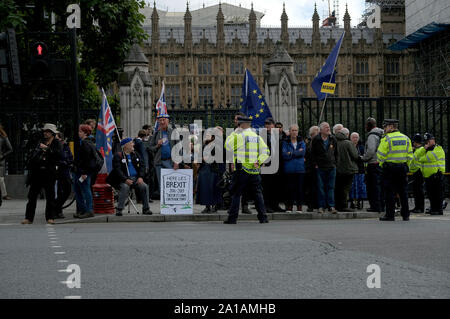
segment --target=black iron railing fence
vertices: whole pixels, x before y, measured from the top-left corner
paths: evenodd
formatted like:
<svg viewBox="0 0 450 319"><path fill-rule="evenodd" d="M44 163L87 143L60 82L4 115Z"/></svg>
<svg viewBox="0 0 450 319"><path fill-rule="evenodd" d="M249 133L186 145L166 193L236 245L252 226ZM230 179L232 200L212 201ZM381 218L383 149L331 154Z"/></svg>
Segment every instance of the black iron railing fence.
<svg viewBox="0 0 450 319"><path fill-rule="evenodd" d="M322 121L328 121L332 126L340 122L352 132L354 131L360 134L362 141L366 139L365 123L368 117L374 117L380 124L384 118L397 118L400 122L400 131L411 137L416 133L423 133L428 132L434 134L438 144L442 145L448 155L450 136L450 117L449 106L450 98L446 97L381 97L379 98L328 98L324 111ZM4 126L14 148L14 153L8 158L8 174L22 174L24 170L24 161L27 143L35 132L32 130L40 127L47 122L55 123L65 134L70 139L72 135L73 118L70 106L64 107L60 102L58 106L47 107L43 105L38 108L23 108L19 105L9 106L1 106L0 121ZM214 103L211 101L204 106L196 106L189 105L184 107L168 104L168 110L172 122L181 126L192 123L196 120L202 120L205 127L221 126L225 128L234 126L233 119L238 109L228 104L213 107ZM304 137L311 126L318 124L321 109L324 103L313 98L302 98L298 107L298 116L297 123L300 127L300 132ZM79 119L98 118L98 110L81 110ZM118 110L113 110L114 115L118 118ZM449 159L447 155L447 166L450 170Z"/></svg>

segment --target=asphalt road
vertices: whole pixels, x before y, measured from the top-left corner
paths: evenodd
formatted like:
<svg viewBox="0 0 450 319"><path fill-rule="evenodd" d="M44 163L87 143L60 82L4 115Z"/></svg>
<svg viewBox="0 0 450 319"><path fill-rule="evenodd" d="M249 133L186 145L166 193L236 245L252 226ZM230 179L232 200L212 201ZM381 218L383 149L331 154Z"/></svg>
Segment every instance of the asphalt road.
<svg viewBox="0 0 450 319"><path fill-rule="evenodd" d="M376 220L312 220L276 221L266 224L247 221L232 225L225 225L217 222L73 224L49 226L41 224L28 225L0 224L0 298L195 298L450 298L450 215L439 217L413 217L410 222L399 221L382 223ZM367 288L367 266L377 264L381 270L380 288ZM80 266L80 288L69 288L65 282L71 274L64 271L71 263Z"/></svg>

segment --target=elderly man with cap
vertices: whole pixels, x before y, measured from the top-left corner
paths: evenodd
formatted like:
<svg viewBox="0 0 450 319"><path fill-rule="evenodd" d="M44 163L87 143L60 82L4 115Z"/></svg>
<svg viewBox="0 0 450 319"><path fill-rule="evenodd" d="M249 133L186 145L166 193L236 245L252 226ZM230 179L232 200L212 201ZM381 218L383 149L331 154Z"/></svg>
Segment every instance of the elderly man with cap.
<svg viewBox="0 0 450 319"><path fill-rule="evenodd" d="M113 169L108 176L106 181L113 187L119 190L118 206L117 207L116 216L122 216L122 212L125 206L125 202L129 195L130 189L134 188L138 196L142 199L143 205L143 215L151 215L152 213L149 206L149 190L143 179L145 176L145 166L138 154L134 149L134 141L130 138L125 138L120 143L123 151L115 154L113 158Z"/></svg>
<svg viewBox="0 0 450 319"><path fill-rule="evenodd" d="M233 152L234 164L235 170L233 174L231 187L232 201L231 206L228 212L228 219L223 223L228 224L237 224L240 199L243 192L246 188L254 194L256 209L258 213L257 217L261 223L268 223L267 215L262 192L260 170L261 165L269 158L269 150L263 139L254 132L251 128L251 124L252 120L246 116L239 116L238 120L240 127L226 139L225 145L226 151Z"/></svg>
<svg viewBox="0 0 450 319"><path fill-rule="evenodd" d="M31 151L26 165L28 170L27 182L27 186L30 186L28 196L28 202L26 206L26 215L21 224L32 224L34 220L37 201L39 195L42 188L44 188L46 200L45 217L48 224L53 224L56 212L55 195L55 185L57 177L58 166L62 158L62 145L55 137L58 131L54 124L46 123L43 128L43 138Z"/></svg>
<svg viewBox="0 0 450 319"><path fill-rule="evenodd" d="M443 215L443 209L442 204L444 196L443 191L444 186L443 181L443 173L445 173L445 153L442 147L436 144L434 136L429 133L424 133L424 146L418 150L415 154L419 163L420 163L426 187L428 198L429 198L431 207L430 212L431 215Z"/></svg>
<svg viewBox="0 0 450 319"><path fill-rule="evenodd" d="M386 203L386 213L384 217L380 217L381 221L395 221L395 195L399 194L401 205L401 214L404 221L408 221L410 213L408 204L407 181L407 174L409 170L409 165L413 157L412 144L410 138L399 132L398 127L399 120L389 119L385 119L383 125L385 135L381 140L377 153L377 158L383 170L383 181Z"/></svg>
<svg viewBox="0 0 450 319"><path fill-rule="evenodd" d="M422 150L423 146L423 139L421 134L418 133L414 135L412 140L413 144L413 150L414 152L412 161L410 162L409 169L410 173L412 173L412 183L413 193L415 208L409 211L411 213L424 213L424 192L423 187L424 181L422 171L422 166L418 159L418 153Z"/></svg>
<svg viewBox="0 0 450 319"><path fill-rule="evenodd" d="M151 138L149 148L154 154L153 162L155 168L158 181L158 187L160 187L161 171L162 168L171 169L177 169L179 168L178 164L173 162L171 156L171 151L177 142L177 141L172 139L172 135L173 129L169 125L170 118L168 114L161 114L157 119L159 125L158 130Z"/></svg>

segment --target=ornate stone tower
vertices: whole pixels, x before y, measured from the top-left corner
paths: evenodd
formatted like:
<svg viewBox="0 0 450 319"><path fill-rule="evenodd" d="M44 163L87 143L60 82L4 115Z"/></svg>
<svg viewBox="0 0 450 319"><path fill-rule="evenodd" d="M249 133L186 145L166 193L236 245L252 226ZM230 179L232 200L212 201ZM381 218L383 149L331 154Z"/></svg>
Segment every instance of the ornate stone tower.
<svg viewBox="0 0 450 319"><path fill-rule="evenodd" d="M283 44L283 45L287 50L289 47L289 41L288 22L288 17L285 10L285 3L283 3L283 12L281 16L281 40Z"/></svg>
<svg viewBox="0 0 450 319"><path fill-rule="evenodd" d="M128 57L124 62L124 71L119 75L120 97L120 125L124 131L123 136L132 137L134 138L143 125L151 123L152 109L151 100L152 86L150 74L148 71L148 61L144 54L140 45L134 44L131 49Z"/></svg>
<svg viewBox="0 0 450 319"><path fill-rule="evenodd" d="M256 53L257 40L256 23L256 19L257 21L256 15L253 9L253 2L251 6L251 11L249 15L249 47L252 54Z"/></svg>
<svg viewBox="0 0 450 319"><path fill-rule="evenodd" d="M292 124L297 124L297 98L298 82L294 72L294 62L280 42L276 46L274 54L266 63L266 67L264 77L266 100L269 104L273 116L275 120L281 122L286 129Z"/></svg>

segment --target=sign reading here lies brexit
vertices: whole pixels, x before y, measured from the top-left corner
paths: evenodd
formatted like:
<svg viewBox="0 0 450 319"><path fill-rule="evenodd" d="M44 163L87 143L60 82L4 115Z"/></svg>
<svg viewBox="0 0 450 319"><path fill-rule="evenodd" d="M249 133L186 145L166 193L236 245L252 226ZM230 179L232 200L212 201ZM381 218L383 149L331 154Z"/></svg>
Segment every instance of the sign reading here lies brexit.
<svg viewBox="0 0 450 319"><path fill-rule="evenodd" d="M161 205L161 214L172 215L193 214L193 173L192 169L181 169L177 170L169 169L161 169Z"/></svg>

